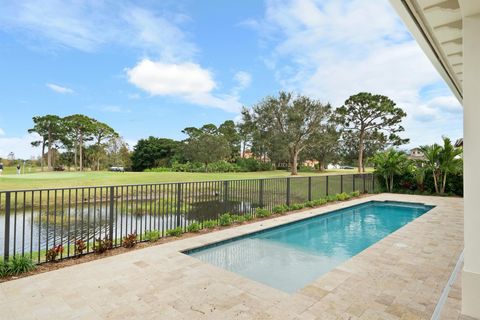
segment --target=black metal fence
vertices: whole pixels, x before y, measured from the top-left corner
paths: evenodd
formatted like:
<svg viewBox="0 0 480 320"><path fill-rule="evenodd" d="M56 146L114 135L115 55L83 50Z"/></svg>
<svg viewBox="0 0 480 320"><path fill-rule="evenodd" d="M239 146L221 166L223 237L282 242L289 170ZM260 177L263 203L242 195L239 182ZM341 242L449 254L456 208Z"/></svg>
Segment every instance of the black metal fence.
<svg viewBox="0 0 480 320"><path fill-rule="evenodd" d="M321 175L320 176L193 182L63 188L27 190L0 191L0 251L5 260L18 255L28 257L37 263L45 262L47 251L57 246L63 246L63 252L59 253L58 259L76 256L75 241L82 240L86 246L84 253L93 252L96 239L111 239L113 247L121 245L122 238L129 234L137 233L140 241L145 240L146 233L154 231L161 237L166 236L168 230L180 227L184 230L194 221L203 224L205 220L216 219L225 212L242 215L247 214L255 215L255 209L261 207L271 209L276 205L302 203L338 193L357 191L375 193L375 179L373 174Z"/></svg>

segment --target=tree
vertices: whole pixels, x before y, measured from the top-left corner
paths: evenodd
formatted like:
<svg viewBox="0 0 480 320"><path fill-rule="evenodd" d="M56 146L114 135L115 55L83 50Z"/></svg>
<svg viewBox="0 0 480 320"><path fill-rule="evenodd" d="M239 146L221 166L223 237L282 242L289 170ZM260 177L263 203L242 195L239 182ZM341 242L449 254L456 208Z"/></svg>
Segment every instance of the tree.
<svg viewBox="0 0 480 320"><path fill-rule="evenodd" d="M240 146L241 142L240 135L235 124L233 120L227 120L218 127L218 133L224 136L228 143L230 148L230 152L229 161L233 162L239 157L240 153Z"/></svg>
<svg viewBox="0 0 480 320"><path fill-rule="evenodd" d="M47 157L47 161L48 171L52 170L52 149L57 141L60 139L64 130L63 120L59 116L53 115L47 115L43 116L36 116L32 118L34 123L34 127L28 130L29 134L34 132L41 136L41 140L33 141L31 144L36 147L41 145L42 151L41 166L43 172L44 165L45 149L46 145L48 148Z"/></svg>
<svg viewBox="0 0 480 320"><path fill-rule="evenodd" d="M322 122L326 121L328 112L330 106L304 96L293 96L293 93L280 92L278 97L269 96L253 107L250 120L254 125L256 131L263 133L263 137L268 137L267 143L273 141L278 141L284 144L288 152L292 175L297 175L298 158L301 151L311 145L313 135L320 127Z"/></svg>
<svg viewBox="0 0 480 320"><path fill-rule="evenodd" d="M441 193L445 193L446 183L448 173L449 174L456 173L462 170L463 162L461 156L462 152L462 148L457 148L453 145L448 137L442 137L443 141L443 147L440 153L440 157L439 162L441 171L443 175Z"/></svg>
<svg viewBox="0 0 480 320"><path fill-rule="evenodd" d="M434 183L435 193L445 193L447 177L448 175L462 170L462 160L460 156L462 153L462 148L456 148L448 137L443 137L443 147L437 144L422 146L420 148L425 158L423 162L424 166L432 172Z"/></svg>
<svg viewBox="0 0 480 320"><path fill-rule="evenodd" d="M424 166L432 172L434 183L435 192L439 194L439 189L438 182L441 176L441 172L439 160L439 155L443 147L435 143L436 144L421 146L420 148L425 158L423 162Z"/></svg>
<svg viewBox="0 0 480 320"><path fill-rule="evenodd" d="M169 165L171 160L178 151L180 143L174 140L165 138L159 138L151 136L148 138L139 140L135 146L131 155L132 167L133 171L142 171L148 168L152 168L161 165Z"/></svg>
<svg viewBox="0 0 480 320"><path fill-rule="evenodd" d="M227 158L230 154L231 150L228 141L223 135L210 132L202 132L202 133L191 136L184 141L184 147L183 149L186 159L191 161L203 163L205 166L205 171L208 171L208 164Z"/></svg>
<svg viewBox="0 0 480 320"><path fill-rule="evenodd" d="M372 159L375 167L375 173L383 177L385 181L388 192L392 192L394 184L394 176L399 175L405 172L407 167L408 167L409 161L405 153L390 148L386 151L377 153Z"/></svg>
<svg viewBox="0 0 480 320"><path fill-rule="evenodd" d="M74 155L74 159L75 167L77 167L77 154L79 161L79 167L80 171L83 171L84 165L84 148L85 142L93 140L93 135L95 128L96 120L84 115L80 114L74 114L64 118L66 128L70 134L65 137L70 137L73 141ZM64 142L66 145L72 144L71 141L65 141L69 139L64 139Z"/></svg>
<svg viewBox="0 0 480 320"><path fill-rule="evenodd" d="M95 120L93 123L92 131L92 135L95 141L94 152L96 160L96 170L99 171L100 169L100 160L101 156L105 151L106 146L105 141L116 138L118 137L118 133L115 132L115 130L106 124Z"/></svg>
<svg viewBox="0 0 480 320"><path fill-rule="evenodd" d="M406 143L409 141L400 139L397 133L405 130L400 124L406 113L400 108L396 107L395 103L387 97L382 95L374 95L370 93L362 92L348 98L345 102L343 106L337 109L339 123L343 126L345 132L353 132L358 138L358 171L361 172L363 171L365 138L369 134L377 134L380 132L385 134L389 140L395 140L401 143Z"/></svg>
<svg viewBox="0 0 480 320"><path fill-rule="evenodd" d="M316 131L313 136L312 139L313 142L311 146L306 149L302 156L305 159L318 160L319 170L322 171L324 170L325 166L328 162L333 160L337 157L338 151L339 141L341 133L336 129L335 125L329 124L328 125L324 125L321 129Z"/></svg>

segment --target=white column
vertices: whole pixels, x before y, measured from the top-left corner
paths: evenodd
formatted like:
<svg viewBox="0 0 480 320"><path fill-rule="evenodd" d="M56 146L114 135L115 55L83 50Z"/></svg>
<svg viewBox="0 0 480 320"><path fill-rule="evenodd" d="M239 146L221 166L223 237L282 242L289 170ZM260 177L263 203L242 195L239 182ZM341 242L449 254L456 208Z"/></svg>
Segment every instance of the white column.
<svg viewBox="0 0 480 320"><path fill-rule="evenodd" d="M465 253L465 262L462 277L462 314L480 319L480 14L463 18L463 95L464 117L464 211L465 223L464 227Z"/></svg>

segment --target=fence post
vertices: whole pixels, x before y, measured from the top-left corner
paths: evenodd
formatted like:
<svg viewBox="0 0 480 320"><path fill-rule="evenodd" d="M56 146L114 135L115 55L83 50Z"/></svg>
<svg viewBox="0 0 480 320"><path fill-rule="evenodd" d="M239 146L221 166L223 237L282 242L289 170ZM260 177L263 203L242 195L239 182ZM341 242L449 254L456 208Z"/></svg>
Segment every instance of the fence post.
<svg viewBox="0 0 480 320"><path fill-rule="evenodd" d="M352 192L356 191L355 190L355 174L352 174L352 189L353 187Z"/></svg>
<svg viewBox="0 0 480 320"><path fill-rule="evenodd" d="M363 193L367 192L366 191L366 177L364 173L362 177L363 177Z"/></svg>
<svg viewBox="0 0 480 320"><path fill-rule="evenodd" d="M5 222L4 243L4 261L7 262L9 258L9 248L10 228L10 214L11 200L11 196L10 192L6 192L5 195Z"/></svg>
<svg viewBox="0 0 480 320"><path fill-rule="evenodd" d="M327 174L326 179L326 196L330 195L329 194L329 177Z"/></svg>
<svg viewBox="0 0 480 320"><path fill-rule="evenodd" d="M114 242L113 235L114 215L114 191L115 189L112 185L110 188L110 192L109 215L109 237L110 241Z"/></svg>
<svg viewBox="0 0 480 320"><path fill-rule="evenodd" d="M181 212L181 201L182 191L182 187L181 183L177 183L177 190L176 213L177 217L176 222L176 227L179 227L181 224L180 214Z"/></svg>
<svg viewBox="0 0 480 320"><path fill-rule="evenodd" d="M223 197L224 205L224 212L227 212L228 210L228 197L229 181L227 180L225 181L224 182L224 199Z"/></svg>
<svg viewBox="0 0 480 320"><path fill-rule="evenodd" d="M308 177L308 201L312 201L312 177Z"/></svg>
<svg viewBox="0 0 480 320"><path fill-rule="evenodd" d="M340 193L343 193L343 175L340 175Z"/></svg>
<svg viewBox="0 0 480 320"><path fill-rule="evenodd" d="M291 178L289 178L291 177L287 178L286 199L286 203L289 207L290 203L290 196L291 182Z"/></svg>
<svg viewBox="0 0 480 320"><path fill-rule="evenodd" d="M376 175L372 174L372 192L370 193L375 193L375 176Z"/></svg>
<svg viewBox="0 0 480 320"><path fill-rule="evenodd" d="M259 204L260 208L263 208L264 206L264 179L260 179L259 192Z"/></svg>

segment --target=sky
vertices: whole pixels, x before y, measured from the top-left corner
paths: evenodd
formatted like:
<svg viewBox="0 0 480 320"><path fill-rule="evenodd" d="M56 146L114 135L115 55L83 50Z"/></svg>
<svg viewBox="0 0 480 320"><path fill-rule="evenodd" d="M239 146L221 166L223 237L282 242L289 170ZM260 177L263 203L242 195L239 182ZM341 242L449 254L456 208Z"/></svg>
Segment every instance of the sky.
<svg viewBox="0 0 480 320"><path fill-rule="evenodd" d="M250 107L266 96L285 90L307 95L338 108L351 95L364 91L386 95L407 112L403 137L412 139L407 148L439 141L444 134L455 140L462 136L462 108L394 11L387 0L250 0L234 1L216 0L74 1L46 0L41 2L0 0L0 132L0 158L13 151L19 158L29 158L41 152L29 146L37 137L26 132L32 125L32 116L48 114L66 115L82 113L109 124L132 146L140 139L152 136L183 139L182 128L209 123L219 124L228 119L239 120L242 106Z"/></svg>

